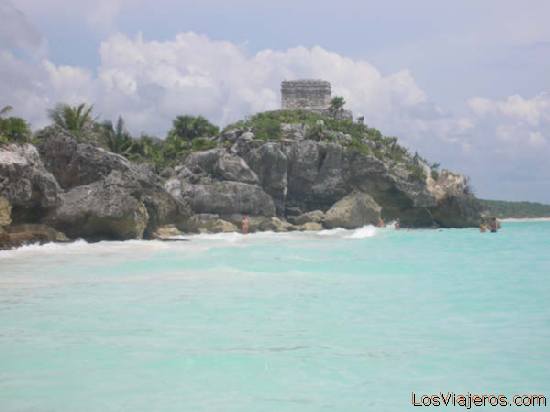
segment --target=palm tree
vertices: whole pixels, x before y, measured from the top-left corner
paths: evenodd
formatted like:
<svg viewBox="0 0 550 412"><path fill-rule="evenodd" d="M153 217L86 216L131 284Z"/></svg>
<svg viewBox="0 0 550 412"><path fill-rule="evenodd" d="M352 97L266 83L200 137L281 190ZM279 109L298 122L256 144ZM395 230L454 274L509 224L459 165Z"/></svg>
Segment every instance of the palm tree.
<svg viewBox="0 0 550 412"><path fill-rule="evenodd" d="M113 125L112 121L105 121L102 125L107 145L110 151L127 156L132 152L134 146L134 142L131 136L125 127L124 120L119 116L115 126Z"/></svg>
<svg viewBox="0 0 550 412"><path fill-rule="evenodd" d="M55 125L79 137L81 136L84 131L90 128L93 124L94 120L92 116L93 105L87 105L83 103L77 106L72 106L65 104L59 104L53 109L48 111L48 115Z"/></svg>
<svg viewBox="0 0 550 412"><path fill-rule="evenodd" d="M219 132L219 128L211 123L205 118L201 116L194 117L196 116L182 115L184 116L178 116L174 119L172 128L169 133L169 137L178 138L190 141L199 137L206 137L215 135Z"/></svg>
<svg viewBox="0 0 550 412"><path fill-rule="evenodd" d="M13 108L11 105L7 105L0 109L0 119L4 115L14 109Z"/></svg>

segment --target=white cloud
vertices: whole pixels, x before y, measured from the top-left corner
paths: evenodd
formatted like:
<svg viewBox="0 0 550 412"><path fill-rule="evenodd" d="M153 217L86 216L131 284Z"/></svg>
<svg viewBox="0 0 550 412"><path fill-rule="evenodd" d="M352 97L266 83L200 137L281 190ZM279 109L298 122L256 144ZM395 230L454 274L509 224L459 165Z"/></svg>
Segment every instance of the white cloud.
<svg viewBox="0 0 550 412"><path fill-rule="evenodd" d="M282 79L309 78L323 78L332 81L335 94L343 95L347 99L349 109L365 114L368 123L380 126L385 124L402 125L409 124L415 110L423 113L427 120L431 117L440 118L440 112L428 102L425 92L419 88L411 74L405 70L385 76L368 62L353 60L319 47L306 48L298 47L282 51L265 50L250 56L240 47L228 41L216 41L194 33L180 33L171 41L146 41L139 35L134 39L118 33L100 44L101 63L95 75L81 67L59 66L45 60L39 67L27 66L10 53L8 57L29 72L29 76L16 87L6 87L9 97L13 99L12 105L19 106L17 92L23 88L34 92L37 98L51 106L57 101L76 103L85 100L96 104L96 109L105 116L124 115L134 131L162 133L170 126L170 120L180 113L201 114L220 124L231 122L251 113L278 108L280 104L279 85ZM34 106L31 113L23 104L26 115L42 126L46 107ZM21 69L14 68L13 76Z"/></svg>
<svg viewBox="0 0 550 412"><path fill-rule="evenodd" d="M542 93L530 98L526 98L519 95L514 95L498 100L476 97L468 100L468 105L475 116L475 122L478 128L490 133L492 131L504 146L500 150L516 153L532 150L537 151L544 149L547 143L544 135L550 132L550 94Z"/></svg>
<svg viewBox="0 0 550 412"><path fill-rule="evenodd" d="M480 117L488 116L488 115L505 117L511 120L521 121L526 123L531 126L537 126L543 122L550 122L550 95L546 93L542 93L532 98L528 99L518 95L513 95L501 100L494 100L477 97L470 99L468 103L473 112Z"/></svg>
<svg viewBox="0 0 550 412"><path fill-rule="evenodd" d="M320 47L296 47L285 50L263 50L253 55L234 43L214 40L194 33L182 33L167 41L148 41L139 36L114 35L102 42L99 51L100 63L94 72L77 66L58 65L40 57L33 60L26 59L9 50L0 50L0 105L11 104L16 108L15 114L28 118L36 129L47 123L46 110L61 101L74 104L86 101L95 105L95 112L103 118L115 118L122 114L133 132L147 132L163 136L175 116L182 113L201 114L221 125L255 112L279 108L280 104L280 83L282 79L321 78L331 81L334 94L342 95L355 113L365 115L366 122L388 134L397 135L414 150L418 151L429 159L471 174L483 192L493 196L508 184L506 179L497 176L516 176L516 170L521 169L525 175L549 179L547 161L550 154L550 96L544 93L531 97L513 95L502 99L472 98L465 102L470 111L458 116L433 103L408 70L385 74L367 61L348 58ZM516 188L520 194L523 187L536 186L526 177ZM543 199L544 194L536 194L538 199Z"/></svg>

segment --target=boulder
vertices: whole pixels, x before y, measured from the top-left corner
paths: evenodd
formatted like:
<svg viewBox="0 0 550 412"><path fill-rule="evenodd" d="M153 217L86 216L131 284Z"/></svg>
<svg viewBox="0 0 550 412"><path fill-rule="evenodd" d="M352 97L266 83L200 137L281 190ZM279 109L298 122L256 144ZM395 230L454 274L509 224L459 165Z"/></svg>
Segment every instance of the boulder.
<svg viewBox="0 0 550 412"><path fill-rule="evenodd" d="M304 224L300 226L299 225L299 230L304 231L319 231L323 229L323 227L320 223L312 222L308 222Z"/></svg>
<svg viewBox="0 0 550 412"><path fill-rule="evenodd" d="M340 227L350 229L358 228L370 224L376 224L380 217L381 207L376 203L372 197L365 193L355 192L338 201L326 212L323 224L327 228L335 228Z"/></svg>
<svg viewBox="0 0 550 412"><path fill-rule="evenodd" d="M300 215L296 217L289 218L290 222L296 225L303 225L307 223L316 223L320 224L324 221L325 215L321 210L313 210L315 211L308 212Z"/></svg>
<svg viewBox="0 0 550 412"><path fill-rule="evenodd" d="M196 214L186 221L182 228L185 232L196 233L217 233L236 232L240 230L232 223L222 219L217 215L212 214Z"/></svg>
<svg viewBox="0 0 550 412"><path fill-rule="evenodd" d="M18 247L29 244L37 243L41 244L51 242L64 242L68 241L67 237L62 233L48 226L41 224L22 224L20 225L14 225L4 229L0 229L0 249L9 249Z"/></svg>
<svg viewBox="0 0 550 412"><path fill-rule="evenodd" d="M295 229L293 225L287 222L276 217L272 217L270 218L260 218L252 219L251 226L254 229L251 231L262 231L285 232L290 231Z"/></svg>
<svg viewBox="0 0 550 412"><path fill-rule="evenodd" d="M179 236L183 233L174 225L165 225L167 226L163 226L159 227L153 232L151 237L154 239L160 239L160 240L173 238Z"/></svg>
<svg viewBox="0 0 550 412"><path fill-rule="evenodd" d="M431 213L436 224L442 227L449 228L455 228L478 227L481 221L481 217L482 207L478 200L474 196L461 195L463 196L447 196L439 202L437 207L431 209Z"/></svg>
<svg viewBox="0 0 550 412"><path fill-rule="evenodd" d="M11 205L8 200L4 197L0 195L0 228L10 225L12 220L11 219Z"/></svg>
<svg viewBox="0 0 550 412"><path fill-rule="evenodd" d="M47 222L56 228L64 232L71 238L77 238L81 237L90 240L111 239L115 240L138 239L142 238L149 221L149 215L140 194L140 186L119 171L112 171L106 178L88 185L81 185L70 190L63 195L61 204L52 214L47 217Z"/></svg>
<svg viewBox="0 0 550 412"><path fill-rule="evenodd" d="M35 147L29 144L18 145L14 143L0 147L0 196L4 197L11 205L11 213L12 219L15 223L26 222L38 222L53 208L57 206L61 190L53 175L46 170Z"/></svg>

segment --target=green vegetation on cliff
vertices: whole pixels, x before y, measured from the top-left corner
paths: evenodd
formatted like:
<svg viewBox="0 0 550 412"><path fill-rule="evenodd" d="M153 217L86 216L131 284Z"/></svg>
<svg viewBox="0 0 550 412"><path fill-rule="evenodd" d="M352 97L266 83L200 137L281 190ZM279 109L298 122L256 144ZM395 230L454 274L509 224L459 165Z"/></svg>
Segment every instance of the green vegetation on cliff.
<svg viewBox="0 0 550 412"><path fill-rule="evenodd" d="M550 217L550 205L533 202L519 201L481 200L480 198L480 202L487 214L501 218L531 218Z"/></svg>
<svg viewBox="0 0 550 412"><path fill-rule="evenodd" d="M5 143L16 142L21 143L26 142L30 139L31 133L28 123L25 120L18 117L6 117L6 114L12 110L12 106L4 106L0 111L0 144Z"/></svg>
<svg viewBox="0 0 550 412"><path fill-rule="evenodd" d="M251 131L256 139L262 141L280 141L286 139L300 139L335 142L361 154L373 156L384 162L390 167L400 167L408 171L411 180L425 180L428 163L417 154L412 155L405 147L399 145L397 137L386 137L378 130L348 119L340 119L328 113L320 113L303 110L277 110L258 113L228 126L221 133L218 127L201 116L182 115L175 118L165 139L143 135L138 138L132 136L126 127L123 119L119 116L116 122L105 120L100 122L93 114L93 106L83 103L75 106L60 103L48 112L52 125L36 133L33 141L39 141L50 135L52 128L64 131L72 135L80 142L90 143L122 155L133 161L149 163L158 171L176 164L192 152L206 150L231 143L223 138L224 133L237 130L241 133L245 131ZM0 143L30 140L31 134L29 127L23 119L1 117L12 108L8 106L0 112ZM345 103L342 98L334 98L331 107L341 109ZM437 176L437 165L432 165L432 176Z"/></svg>
<svg viewBox="0 0 550 412"><path fill-rule="evenodd" d="M430 166L428 162L416 153L412 155L407 148L399 145L397 137L386 137L378 130L363 124L344 119L340 119L314 112L303 110L277 110L259 113L228 126L224 130L225 132L236 129L250 129L257 139L267 141L279 141L285 137L284 125L291 125L303 127L305 139L320 141L324 140L337 142L349 148L365 155L371 155L383 161L393 164L400 164L406 168L414 178L425 179L426 175L422 163ZM439 164L430 165L433 177L437 177Z"/></svg>

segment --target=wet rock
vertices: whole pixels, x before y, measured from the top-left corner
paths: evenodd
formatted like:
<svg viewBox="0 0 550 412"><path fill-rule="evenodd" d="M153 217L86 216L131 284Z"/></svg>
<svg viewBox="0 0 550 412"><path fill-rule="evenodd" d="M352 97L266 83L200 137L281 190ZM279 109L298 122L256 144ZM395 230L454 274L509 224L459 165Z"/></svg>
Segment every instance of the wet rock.
<svg viewBox="0 0 550 412"><path fill-rule="evenodd" d="M319 231L323 229L323 227L320 223L312 222L308 222L299 226L299 230L304 231Z"/></svg>
<svg viewBox="0 0 550 412"><path fill-rule="evenodd" d="M188 219L182 227L185 232L194 233L224 233L241 231L232 223L222 219L217 214L197 214Z"/></svg>
<svg viewBox="0 0 550 412"><path fill-rule="evenodd" d="M151 237L154 239L158 239L162 240L164 239L168 239L182 235L182 232L174 225L165 225L167 226L163 226L159 227L153 232Z"/></svg>
<svg viewBox="0 0 550 412"><path fill-rule="evenodd" d="M380 217L381 208L372 197L367 194L359 192L354 192L338 201L326 212L323 224L328 228L338 228L338 227L350 229L359 228L369 224L373 225L377 223Z"/></svg>
<svg viewBox="0 0 550 412"><path fill-rule="evenodd" d="M11 205L8 200L4 197L0 195L0 228L10 225L12 221L11 216Z"/></svg>
<svg viewBox="0 0 550 412"><path fill-rule="evenodd" d="M37 243L41 244L51 242L65 242L69 240L64 234L48 226L41 224L21 224L11 226L4 229L0 228L0 249L9 249L19 247L30 244Z"/></svg>
<svg viewBox="0 0 550 412"><path fill-rule="evenodd" d="M322 211L318 210L314 210L289 219L290 222L296 225L303 225L307 223L317 223L321 224L324 221L325 215Z"/></svg>

